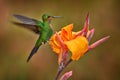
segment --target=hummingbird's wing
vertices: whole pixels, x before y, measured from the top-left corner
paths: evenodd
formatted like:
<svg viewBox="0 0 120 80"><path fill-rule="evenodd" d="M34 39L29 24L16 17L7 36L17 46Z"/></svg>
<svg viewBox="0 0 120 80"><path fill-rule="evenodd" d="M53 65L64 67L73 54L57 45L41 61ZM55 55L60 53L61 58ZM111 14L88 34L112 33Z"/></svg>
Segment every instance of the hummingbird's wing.
<svg viewBox="0 0 120 80"><path fill-rule="evenodd" d="M15 24L28 29L33 31L34 32L38 34L40 34L40 31L38 29L38 23L41 22L35 19L24 16L16 14L13 15L13 16L20 21L21 21L21 23L15 22L12 23Z"/></svg>
<svg viewBox="0 0 120 80"><path fill-rule="evenodd" d="M38 21L38 20L24 16L22 15L14 14L13 16L20 21L25 24L33 25L37 25Z"/></svg>
<svg viewBox="0 0 120 80"><path fill-rule="evenodd" d="M32 31L37 34L40 34L40 31L39 31L37 26L35 25L31 25L22 23L16 22L12 22L12 23L21 27L26 28Z"/></svg>

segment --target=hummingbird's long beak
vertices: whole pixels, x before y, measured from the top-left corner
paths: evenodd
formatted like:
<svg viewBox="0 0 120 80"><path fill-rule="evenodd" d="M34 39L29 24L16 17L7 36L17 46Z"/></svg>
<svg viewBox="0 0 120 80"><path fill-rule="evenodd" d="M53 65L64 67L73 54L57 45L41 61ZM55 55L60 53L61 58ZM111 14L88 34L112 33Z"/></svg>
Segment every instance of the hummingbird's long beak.
<svg viewBox="0 0 120 80"><path fill-rule="evenodd" d="M62 18L62 16L52 16L52 18Z"/></svg>

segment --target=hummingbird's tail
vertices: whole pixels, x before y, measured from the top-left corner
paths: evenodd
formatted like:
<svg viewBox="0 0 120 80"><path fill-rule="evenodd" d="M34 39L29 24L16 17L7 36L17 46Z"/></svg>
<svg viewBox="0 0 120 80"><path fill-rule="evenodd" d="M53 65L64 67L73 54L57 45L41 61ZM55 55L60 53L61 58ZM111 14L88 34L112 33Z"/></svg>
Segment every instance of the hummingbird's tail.
<svg viewBox="0 0 120 80"><path fill-rule="evenodd" d="M27 61L28 63L31 58L37 51L39 47L40 46L35 46L32 50L28 58L27 57Z"/></svg>

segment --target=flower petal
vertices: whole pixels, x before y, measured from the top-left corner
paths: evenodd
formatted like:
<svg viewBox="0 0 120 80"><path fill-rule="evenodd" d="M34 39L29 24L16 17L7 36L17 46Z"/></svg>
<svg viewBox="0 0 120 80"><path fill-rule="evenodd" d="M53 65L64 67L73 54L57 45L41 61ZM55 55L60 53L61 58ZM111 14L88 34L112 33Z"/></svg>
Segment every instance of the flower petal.
<svg viewBox="0 0 120 80"><path fill-rule="evenodd" d="M66 72L60 79L61 80L67 80L71 75L72 77L72 71L68 71L70 72Z"/></svg>
<svg viewBox="0 0 120 80"><path fill-rule="evenodd" d="M96 47L101 44L107 40L109 40L107 39L111 36L107 36L95 42L89 46L89 50L90 50Z"/></svg>
<svg viewBox="0 0 120 80"><path fill-rule="evenodd" d="M63 41L67 41L72 39L72 32L73 24L69 24L71 25L67 25L66 27L62 28L61 35L61 39L62 37Z"/></svg>
<svg viewBox="0 0 120 80"><path fill-rule="evenodd" d="M62 58L63 52L62 54L62 49L61 47L60 54L58 56L58 62L59 66L62 60Z"/></svg>
<svg viewBox="0 0 120 80"><path fill-rule="evenodd" d="M90 41L94 34L95 30L94 28L92 29L88 32L87 37L88 41L90 42Z"/></svg>
<svg viewBox="0 0 120 80"><path fill-rule="evenodd" d="M65 43L70 51L72 52L72 60L78 60L88 49L88 43L87 39L83 36L80 36L70 41L65 42Z"/></svg>
<svg viewBox="0 0 120 80"><path fill-rule="evenodd" d="M57 53L58 55L60 52L60 50L61 46L58 40L57 39L56 34L55 34L51 37L51 41L50 39L49 43L52 47L53 51Z"/></svg>
<svg viewBox="0 0 120 80"><path fill-rule="evenodd" d="M84 27L81 31L77 32L76 37L75 35L75 39L77 36L81 36L82 35L86 37L89 29L89 14L88 12L86 19L85 24L84 22Z"/></svg>
<svg viewBox="0 0 120 80"><path fill-rule="evenodd" d="M86 36L89 29L89 14L88 12L86 19L86 21L85 21L83 30L84 32L84 36Z"/></svg>

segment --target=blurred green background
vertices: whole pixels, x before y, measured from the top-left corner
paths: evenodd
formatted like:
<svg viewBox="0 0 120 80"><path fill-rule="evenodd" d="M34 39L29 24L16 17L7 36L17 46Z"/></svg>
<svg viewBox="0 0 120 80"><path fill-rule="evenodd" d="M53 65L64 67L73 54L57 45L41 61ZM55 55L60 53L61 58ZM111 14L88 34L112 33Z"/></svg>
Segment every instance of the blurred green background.
<svg viewBox="0 0 120 80"><path fill-rule="evenodd" d="M62 27L71 23L74 23L74 31L77 31L83 28L83 26L86 16L87 13L90 12L90 28L95 28L95 34L91 42L92 43L101 38L105 36L110 35L110 39L103 44L99 46L80 59L79 61L75 61L70 64L64 71L63 73L70 70L74 71L72 77L68 80L120 80L120 45L120 33L119 29L120 25L120 1L118 0L0 0L0 80L53 80L57 71L58 66L57 61L57 55L53 53L52 49L50 48L49 44L43 45L35 55L34 55L29 63L26 63L26 60L29 54L35 43L38 36L30 31L12 24L11 21L18 21L11 15L16 14L20 14L35 18L41 20L41 17L43 13L47 13L53 15L59 15L64 17L61 19L57 19L52 21L52 23L54 31L59 31Z"/></svg>

